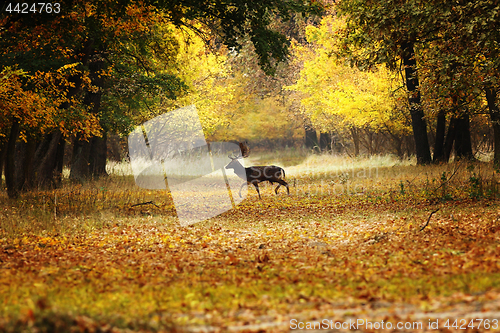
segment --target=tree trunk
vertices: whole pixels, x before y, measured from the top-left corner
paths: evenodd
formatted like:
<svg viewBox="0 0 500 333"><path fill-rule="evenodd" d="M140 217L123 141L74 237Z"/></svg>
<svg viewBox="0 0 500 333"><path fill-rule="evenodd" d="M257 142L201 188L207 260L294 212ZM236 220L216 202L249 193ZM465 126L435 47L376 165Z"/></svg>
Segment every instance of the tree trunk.
<svg viewBox="0 0 500 333"><path fill-rule="evenodd" d="M18 138L20 129L19 119L14 118L12 124L8 142L7 144L4 171L7 189L7 193L9 198L17 198L18 194L15 178L15 154L16 142Z"/></svg>
<svg viewBox="0 0 500 333"><path fill-rule="evenodd" d="M62 134L59 130L55 130L57 131L53 132L48 143L47 150L36 169L37 177L37 184L39 188L51 187L54 188L58 186L60 182L61 174L58 174L57 169L57 159L58 151L62 148L59 146L64 145L64 139L62 138Z"/></svg>
<svg viewBox="0 0 500 333"><path fill-rule="evenodd" d="M27 137L27 142L19 142L17 146L18 146L16 158L16 186L18 191L27 191L33 188L34 184L33 180L34 168L34 157L36 149L37 144L35 139L31 137Z"/></svg>
<svg viewBox="0 0 500 333"><path fill-rule="evenodd" d="M372 156L374 153L374 149L373 144L374 140L373 136L374 136L372 131L370 130L368 130L366 131L367 135L367 145L369 156Z"/></svg>
<svg viewBox="0 0 500 333"><path fill-rule="evenodd" d="M59 142L59 143L57 147L55 158L55 162L54 175L55 186L58 187L61 185L62 180L62 176L64 164L64 154L66 143L66 141L62 135L59 141Z"/></svg>
<svg viewBox="0 0 500 333"><path fill-rule="evenodd" d="M4 169L6 154L7 146L7 142L4 142L0 144L0 188L4 187L2 185L3 179L2 181L2 176L4 173Z"/></svg>
<svg viewBox="0 0 500 333"><path fill-rule="evenodd" d="M474 159L472 148L470 131L469 114L465 114L456 120L455 127L456 127L455 134L455 157L458 159L463 158L471 160Z"/></svg>
<svg viewBox="0 0 500 333"><path fill-rule="evenodd" d="M449 161L451 154L451 153L456 136L456 119L453 115L449 122L448 131L445 139L444 148L444 161L447 162Z"/></svg>
<svg viewBox="0 0 500 333"><path fill-rule="evenodd" d="M331 151L332 149L332 137L330 133L320 133L320 147L321 151Z"/></svg>
<svg viewBox="0 0 500 333"><path fill-rule="evenodd" d="M404 155L402 147L403 140L401 138L397 137L392 137L393 146L399 159L401 159L405 156Z"/></svg>
<svg viewBox="0 0 500 333"><path fill-rule="evenodd" d="M342 151L343 143L342 145L342 140L340 136L340 135L333 131L332 130L331 139L331 146L333 151L337 153L341 153Z"/></svg>
<svg viewBox="0 0 500 333"><path fill-rule="evenodd" d="M90 178L90 162L89 162L91 146L91 141L86 141L78 140L78 138L74 140L73 150L71 168L70 174L70 178L82 182L85 180Z"/></svg>
<svg viewBox="0 0 500 333"><path fill-rule="evenodd" d="M107 151L106 136L104 133L103 138L94 137L86 141L75 139L73 147L72 161L72 165L70 173L70 178L82 182L86 180L103 176L107 176L106 168L106 155Z"/></svg>
<svg viewBox="0 0 500 333"><path fill-rule="evenodd" d="M354 145L354 154L355 156L359 156L360 152L360 138L358 129L354 127L350 127L350 130Z"/></svg>
<svg viewBox="0 0 500 333"><path fill-rule="evenodd" d="M489 87L486 89L486 97L493 129L494 137L494 164L496 168L500 167L500 110L497 104L497 96L496 91Z"/></svg>
<svg viewBox="0 0 500 333"><path fill-rule="evenodd" d="M107 176L106 169L107 145L107 136L105 126L102 126L103 130L102 137L93 137L91 141L92 146L89 157L91 178L97 178L101 176ZM88 92L87 96L89 105L92 105L92 113L99 114L102 96L102 89L104 86L104 77L101 72L105 65L104 61L101 59L100 55L96 55L95 59L92 60L89 65L90 75L93 85L99 88L96 92Z"/></svg>
<svg viewBox="0 0 500 333"><path fill-rule="evenodd" d="M81 142L75 141L73 152L74 155L72 159L73 163L71 167L70 178L82 181L85 179L96 178L100 176L107 175L106 170L106 155L107 151L105 129L102 138L94 137L85 142ZM104 84L104 76L100 74L104 67L104 63L99 54L95 54L89 61L90 78L93 85L98 88L97 91L87 91L83 104L90 106L92 114L98 114L100 110L102 91Z"/></svg>
<svg viewBox="0 0 500 333"><path fill-rule="evenodd" d="M316 131L312 126L312 125L307 124L304 126L305 130L305 147L308 149L317 149L318 145L318 139Z"/></svg>
<svg viewBox="0 0 500 333"><path fill-rule="evenodd" d="M419 85L416 68L416 62L413 42L407 42L403 44L403 62L405 69L405 76L407 89L409 93L409 98L408 98L412 123L413 132L415 144L417 161L418 164L429 164L431 161L430 148L427 135L427 126L424 117L424 113L422 109L421 100L419 89Z"/></svg>
<svg viewBox="0 0 500 333"><path fill-rule="evenodd" d="M413 135L405 135L403 138L404 145L405 149L405 155L409 157L413 155L416 155L415 150L415 146L414 139Z"/></svg>
<svg viewBox="0 0 500 333"><path fill-rule="evenodd" d="M436 136L434 149L433 162L438 163L445 161L444 146L446 127L446 119L444 111L440 110L438 114L437 119L436 132Z"/></svg>
<svg viewBox="0 0 500 333"><path fill-rule="evenodd" d="M89 158L89 164L91 175L94 179L103 176L108 176L106 169L107 147L107 134L104 132L102 137L93 137L91 143L92 143L91 150Z"/></svg>

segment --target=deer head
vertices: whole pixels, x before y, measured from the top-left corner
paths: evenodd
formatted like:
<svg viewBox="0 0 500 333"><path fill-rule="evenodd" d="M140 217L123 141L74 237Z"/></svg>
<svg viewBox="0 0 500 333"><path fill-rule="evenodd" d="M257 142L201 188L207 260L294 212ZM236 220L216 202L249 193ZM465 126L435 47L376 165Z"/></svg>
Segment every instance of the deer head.
<svg viewBox="0 0 500 333"><path fill-rule="evenodd" d="M247 141L243 141L245 142L239 142L240 152L240 154L238 155L228 156L232 161L241 158L245 158L249 156L250 150Z"/></svg>

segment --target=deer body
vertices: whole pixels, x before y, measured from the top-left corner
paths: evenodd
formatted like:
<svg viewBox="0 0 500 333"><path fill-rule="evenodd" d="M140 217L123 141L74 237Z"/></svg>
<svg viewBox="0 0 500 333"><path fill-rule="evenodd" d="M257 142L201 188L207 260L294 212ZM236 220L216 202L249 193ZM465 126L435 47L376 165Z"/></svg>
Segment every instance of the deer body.
<svg viewBox="0 0 500 333"><path fill-rule="evenodd" d="M284 181L285 175L285 171L280 167L272 165L270 166L254 166L245 168L236 158L230 158L233 160L224 168L229 169L233 169L235 174L239 177L246 180L248 184L253 184L256 189L260 200L261 198L258 183L268 181L272 184L275 183L279 183L275 190L275 193L278 194L279 187L283 185L287 188L287 192L289 195L289 188L288 184ZM240 188L239 195L241 198L241 190L245 184L244 182Z"/></svg>

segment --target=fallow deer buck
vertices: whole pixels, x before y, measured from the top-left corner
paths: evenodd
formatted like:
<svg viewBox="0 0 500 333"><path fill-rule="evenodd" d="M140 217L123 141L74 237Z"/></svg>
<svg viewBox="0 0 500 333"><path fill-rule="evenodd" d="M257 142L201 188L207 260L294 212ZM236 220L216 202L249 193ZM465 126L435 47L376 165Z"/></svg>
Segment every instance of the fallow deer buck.
<svg viewBox="0 0 500 333"><path fill-rule="evenodd" d="M227 156L232 160L224 169L233 169L235 174L239 177L246 180L248 185L253 184L256 189L260 200L261 198L258 183L268 181L272 184L274 183L278 183L278 185L275 189L276 196L278 194L278 190L282 185L286 187L289 196L289 187L287 183L284 179L285 177L285 171L280 167L272 165L270 166L253 166L245 168L237 159L248 157L249 153L249 146L245 143L239 143L241 151L240 156ZM239 195L241 199L241 190L245 184L244 182L240 188Z"/></svg>

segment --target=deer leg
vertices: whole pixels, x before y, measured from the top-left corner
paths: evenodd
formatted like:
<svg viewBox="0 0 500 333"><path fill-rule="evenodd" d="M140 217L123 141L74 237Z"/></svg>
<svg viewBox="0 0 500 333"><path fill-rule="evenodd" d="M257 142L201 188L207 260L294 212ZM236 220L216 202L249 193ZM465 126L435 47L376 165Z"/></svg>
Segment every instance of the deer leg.
<svg viewBox="0 0 500 333"><path fill-rule="evenodd" d="M280 189L281 184L277 184L279 185L275 188L275 193L277 196L278 192L279 187Z"/></svg>
<svg viewBox="0 0 500 333"><path fill-rule="evenodd" d="M259 196L259 199L261 199L260 191L258 185L258 183L253 183L253 185L254 185Z"/></svg>
<svg viewBox="0 0 500 333"><path fill-rule="evenodd" d="M242 198L241 192L244 185L249 183L243 183L240 188L239 193L239 197Z"/></svg>
<svg viewBox="0 0 500 333"><path fill-rule="evenodd" d="M278 182L279 182L279 184L275 191L277 195L278 189L281 185L282 185L286 187L287 189L287 193L289 196L289 187L287 183L283 180L280 179Z"/></svg>

